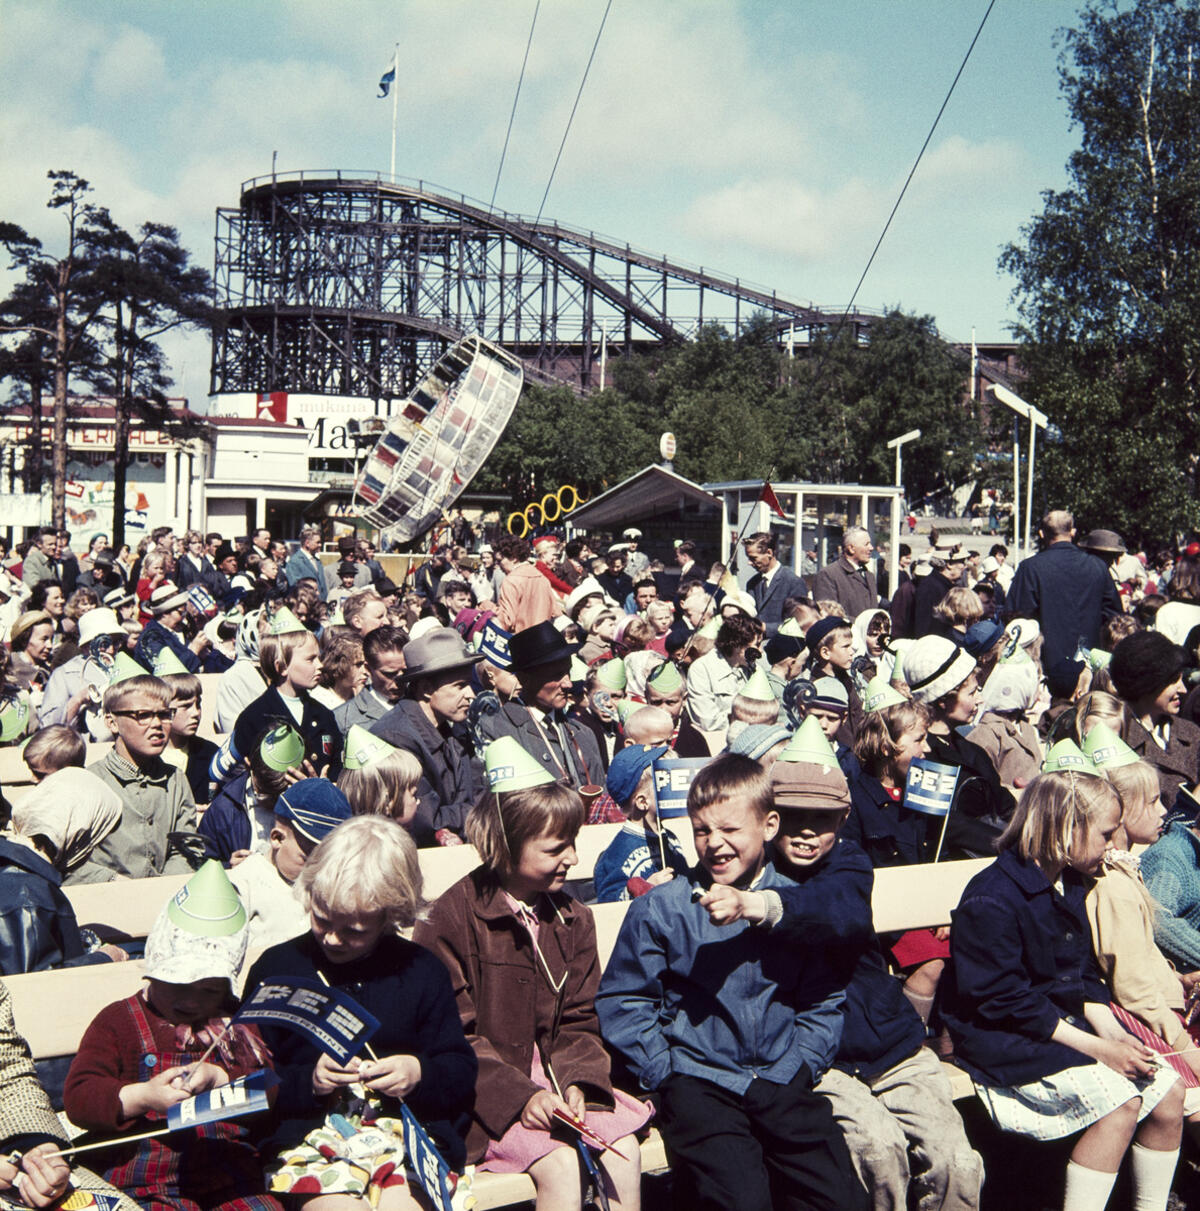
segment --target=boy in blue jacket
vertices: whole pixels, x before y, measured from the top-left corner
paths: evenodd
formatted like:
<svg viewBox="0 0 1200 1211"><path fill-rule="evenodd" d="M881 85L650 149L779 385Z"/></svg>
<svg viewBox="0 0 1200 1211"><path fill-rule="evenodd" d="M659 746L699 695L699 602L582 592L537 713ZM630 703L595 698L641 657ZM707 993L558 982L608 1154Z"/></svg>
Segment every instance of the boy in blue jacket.
<svg viewBox="0 0 1200 1211"><path fill-rule="evenodd" d="M722 907L741 890L781 891L789 886L768 861L769 846L780 827L768 777L757 763L739 754L725 754L700 771L689 793L688 806L700 865L631 903L595 1002L604 1038L621 1055L643 1089L659 1094L661 1125L677 1174L701 1211L795 1211L817 1208L857 1211L868 1205L827 1102L812 1089L833 1058L840 1037L845 961L838 956L847 936L870 932L869 912L847 922L838 919L836 906L814 915L810 930L785 937L739 919L723 925Z"/></svg>

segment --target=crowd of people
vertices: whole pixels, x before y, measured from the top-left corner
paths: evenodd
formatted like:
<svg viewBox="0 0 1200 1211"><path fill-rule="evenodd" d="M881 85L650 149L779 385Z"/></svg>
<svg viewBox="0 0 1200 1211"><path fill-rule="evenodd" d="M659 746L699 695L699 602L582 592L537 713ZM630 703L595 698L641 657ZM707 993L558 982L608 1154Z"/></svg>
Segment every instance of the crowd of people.
<svg viewBox="0 0 1200 1211"><path fill-rule="evenodd" d="M836 558L807 579L784 566L772 532L746 536L747 586L681 534L666 567L630 528L611 544L507 536L477 552L443 545L401 586L388 579L371 544L350 536L323 562L320 531L306 528L292 551L263 529L245 540L158 529L131 552L96 535L77 558L68 533L46 529L2 563L0 745L20 746L35 785L4 801L0 854L0 972L124 961L127 951L80 930L62 886L177 873L189 879L145 940L146 988L96 1017L65 1077L62 1102L72 1122L112 1144L74 1179L33 1076L23 1068L0 1168L0 1196L24 1206L52 1206L74 1181L159 1209L404 1208L424 1205L406 1169L402 1105L421 1122L452 1169L530 1174L541 1211L581 1206L578 1126L609 1144L587 1166L609 1207L641 1206L638 1136L653 1122L666 1138L676 1205L703 1208L978 1208L990 1143L965 1127L941 1061L950 1056L973 1077L984 1120L1048 1158L1030 1207L1103 1208L1126 1157L1138 1211L1166 1208L1186 1127L1200 1140L1200 587L1200 544L1143 560L1107 530L1078 538L1069 512L1042 518L1039 551L1012 569L1000 544L986 556L945 535L915 565L905 548L891 599L881 600L869 533L848 527ZM369 1051L342 1064L296 1033L232 1021L238 989L295 977L347 992L381 1024ZM991 857L965 890L951 926L876 936L870 904L875 868ZM174 1104L267 1066L279 1078L270 1114L147 1138ZM697 863L659 818L656 768L693 757L687 808ZM420 848L474 844L481 865L428 905L422 895ZM589 902L628 901L615 951L602 971ZM581 828L619 825L586 884L571 882ZM214 737L200 736L205 673L218 673ZM0 1062L20 1041L0 999ZM931 777L946 793L938 810L922 797Z"/></svg>

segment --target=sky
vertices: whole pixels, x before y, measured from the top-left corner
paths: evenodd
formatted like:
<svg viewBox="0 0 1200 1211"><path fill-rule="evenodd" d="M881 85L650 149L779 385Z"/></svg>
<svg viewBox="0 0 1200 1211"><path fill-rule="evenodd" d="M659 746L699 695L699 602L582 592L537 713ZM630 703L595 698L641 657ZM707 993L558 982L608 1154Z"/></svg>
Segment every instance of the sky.
<svg viewBox="0 0 1200 1211"><path fill-rule="evenodd" d="M399 42L397 172L487 202L491 197L536 0L0 0L0 218L27 227L54 252L62 237L62 216L46 209L47 170L69 168L92 182L95 199L129 228L147 219L174 225L197 262L212 270L215 208L237 205L241 181L278 169L389 169L392 103L378 98L378 82ZM830 308L847 303L988 3L980 0L613 0L543 215ZM997 254L1039 210L1041 192L1066 185L1065 162L1077 144L1058 85L1056 31L1073 23L1079 6L1057 0L998 0L857 300L865 308L896 307L931 315L950 340L1006 340L1017 314ZM496 203L508 211L537 214L606 0L542 0ZM202 335L166 341L178 388L199 411L206 407L210 346Z"/></svg>

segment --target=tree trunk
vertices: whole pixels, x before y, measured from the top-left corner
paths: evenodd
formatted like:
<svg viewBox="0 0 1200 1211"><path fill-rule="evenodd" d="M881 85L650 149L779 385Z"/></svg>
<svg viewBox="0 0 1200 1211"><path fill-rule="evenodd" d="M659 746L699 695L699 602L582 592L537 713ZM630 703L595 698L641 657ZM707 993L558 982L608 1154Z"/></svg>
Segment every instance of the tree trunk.
<svg viewBox="0 0 1200 1211"><path fill-rule="evenodd" d="M67 330L68 288L71 271L71 259L69 255L59 262L55 295L57 312L56 317L54 396L52 446L52 525L60 530L66 527L65 506L67 447L68 337Z"/></svg>
<svg viewBox="0 0 1200 1211"><path fill-rule="evenodd" d="M26 493L39 493L41 488L43 469L43 453L42 430L43 410L42 406L43 380L39 373L30 378L30 415L31 427L30 438L23 469L23 485Z"/></svg>
<svg viewBox="0 0 1200 1211"><path fill-rule="evenodd" d="M123 310L119 304L116 310L115 344L120 360L115 407L114 460L113 464L114 498L112 528L112 546L119 550L125 541L126 495L130 422L133 398L133 368L135 335L131 327L127 334L124 329Z"/></svg>

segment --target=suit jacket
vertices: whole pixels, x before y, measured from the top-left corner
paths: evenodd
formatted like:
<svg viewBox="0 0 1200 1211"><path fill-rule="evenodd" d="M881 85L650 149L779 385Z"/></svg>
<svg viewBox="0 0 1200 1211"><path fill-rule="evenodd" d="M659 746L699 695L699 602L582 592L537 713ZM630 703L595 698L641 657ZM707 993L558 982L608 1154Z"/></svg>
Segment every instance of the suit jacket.
<svg viewBox="0 0 1200 1211"><path fill-rule="evenodd" d="M354 697L334 709L334 718L341 733L344 737L351 727L356 724L369 730L372 724L386 715L393 704L385 703L369 684Z"/></svg>
<svg viewBox="0 0 1200 1211"><path fill-rule="evenodd" d="M837 601L843 608L851 622L859 613L877 606L879 601L876 578L870 571L859 571L856 565L843 556L821 570L816 579L813 594L815 599Z"/></svg>
<svg viewBox="0 0 1200 1211"><path fill-rule="evenodd" d="M321 600L325 601L327 594L327 586L321 562L299 546L288 558L283 569L290 586L295 586L301 578L311 578L315 580Z"/></svg>
<svg viewBox="0 0 1200 1211"><path fill-rule="evenodd" d="M479 723L479 732L485 743L504 735L511 736L550 773L558 780L564 777L557 750L552 754L546 742L545 734L554 734L547 728L538 726L527 708L518 698L502 704L498 712L481 716ZM587 783L603 786L605 779L604 766L595 737L589 728L577 718L567 717L564 723L575 742L571 754L574 764L578 764L581 755L587 770L582 781L570 776L570 765L567 770L568 778L576 787Z"/></svg>
<svg viewBox="0 0 1200 1211"><path fill-rule="evenodd" d="M763 573L757 573L748 581L748 589L754 599L759 619L765 624L767 637L776 634L783 619L782 612L785 600L790 597L808 597L806 582L781 564L775 571L769 583L765 583Z"/></svg>

